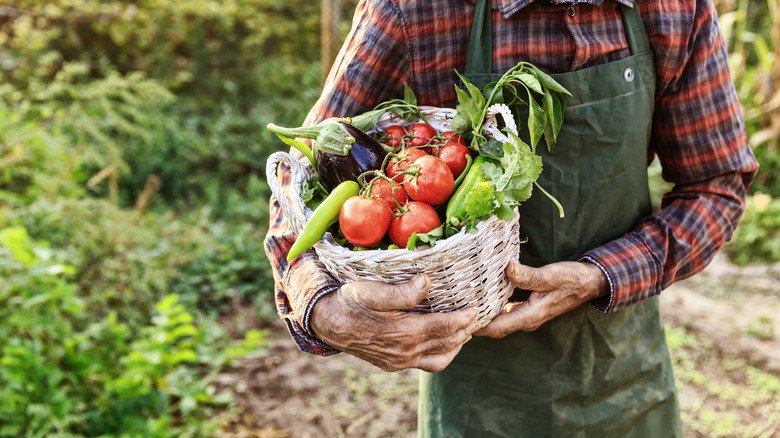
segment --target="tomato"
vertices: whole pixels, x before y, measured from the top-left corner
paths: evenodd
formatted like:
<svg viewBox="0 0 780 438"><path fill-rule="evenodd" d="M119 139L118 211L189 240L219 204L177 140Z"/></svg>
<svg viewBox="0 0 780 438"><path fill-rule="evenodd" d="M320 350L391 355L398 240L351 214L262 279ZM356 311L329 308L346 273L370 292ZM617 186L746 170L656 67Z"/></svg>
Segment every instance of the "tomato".
<svg viewBox="0 0 780 438"><path fill-rule="evenodd" d="M446 143L457 143L465 145L466 144L461 135L455 134L455 132L453 131L446 131L441 134L443 138L443 142Z"/></svg>
<svg viewBox="0 0 780 438"><path fill-rule="evenodd" d="M436 136L437 132L433 127L427 124L423 123L416 123L411 126L409 131L412 136L412 138L409 144L417 147L426 145Z"/></svg>
<svg viewBox="0 0 780 438"><path fill-rule="evenodd" d="M389 234L392 241L401 248L405 248L411 235L415 233L420 234L430 232L441 225L439 218L434 209L429 205L424 203L411 201L406 206L405 211L402 215L392 218L389 229Z"/></svg>
<svg viewBox="0 0 780 438"><path fill-rule="evenodd" d="M407 194L400 182L396 183L392 183L385 179L379 178L372 183L370 195L375 196L385 201L391 209L395 209L397 207L396 202L400 205L404 205L408 199ZM395 190L395 202L393 199L393 187Z"/></svg>
<svg viewBox="0 0 780 438"><path fill-rule="evenodd" d="M346 239L353 245L357 246L370 247L380 242L386 233L392 218L392 212L387 203L379 198L369 198L358 196L352 196L342 206L339 215L339 226Z"/></svg>
<svg viewBox="0 0 780 438"><path fill-rule="evenodd" d="M445 163L441 159L427 155L416 159L409 169L418 171L417 175L406 174L404 178L404 184L408 196L414 200L426 203L432 205L438 205L447 201L454 190L454 178L452 173Z"/></svg>
<svg viewBox="0 0 780 438"><path fill-rule="evenodd" d="M408 168L416 159L426 155L422 150L415 148L410 148L402 151L397 155L400 155L398 159L394 157L389 161L386 171L386 175L391 178L392 178Z"/></svg>
<svg viewBox="0 0 780 438"><path fill-rule="evenodd" d="M385 129L384 133L386 137L385 143L389 146L393 148L399 147L402 143L403 138L406 134L405 130L402 126L398 125L393 125Z"/></svg>
<svg viewBox="0 0 780 438"><path fill-rule="evenodd" d="M439 158L445 163L452 173L454 178L457 179L464 170L467 164L466 156L470 156L470 152L468 148L462 144L458 143L454 143L450 142L439 150Z"/></svg>

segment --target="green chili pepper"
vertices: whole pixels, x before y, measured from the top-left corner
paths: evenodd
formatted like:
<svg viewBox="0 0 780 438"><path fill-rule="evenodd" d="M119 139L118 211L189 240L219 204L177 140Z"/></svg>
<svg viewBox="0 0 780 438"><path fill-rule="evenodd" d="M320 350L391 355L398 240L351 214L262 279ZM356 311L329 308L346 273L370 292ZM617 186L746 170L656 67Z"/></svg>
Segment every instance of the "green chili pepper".
<svg viewBox="0 0 780 438"><path fill-rule="evenodd" d="M447 205L446 212L446 223L450 223L451 218L457 218L461 220L465 218L465 203L468 195L479 183L485 179L481 168L485 161L484 157L481 155L474 159L468 172L460 185L452 196Z"/></svg>
<svg viewBox="0 0 780 438"><path fill-rule="evenodd" d="M348 180L339 184L315 210L301 233L291 248L287 256L287 261L291 261L307 250L323 237L328 228L338 220L341 207L347 199L358 194L359 190L359 186L356 181Z"/></svg>

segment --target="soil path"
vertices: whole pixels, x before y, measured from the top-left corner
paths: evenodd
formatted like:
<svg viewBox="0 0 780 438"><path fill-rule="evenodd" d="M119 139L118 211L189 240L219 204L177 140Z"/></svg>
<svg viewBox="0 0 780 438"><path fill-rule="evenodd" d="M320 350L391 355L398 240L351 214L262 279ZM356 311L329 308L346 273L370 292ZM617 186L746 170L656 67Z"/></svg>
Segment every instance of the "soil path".
<svg viewBox="0 0 780 438"><path fill-rule="evenodd" d="M780 266L735 267L719 257L705 272L694 278L676 284L662 294L662 315L667 325L667 338L673 357L686 436L713 437L719 436L780 437L780 270ZM358 437L415 437L417 371L388 374L356 358L342 354L327 359L299 353L280 322L272 326L269 353L266 357L245 362L238 368L227 371L219 377L220 383L231 387L236 395L237 409L224 418L221 430L223 436L267 437Z"/></svg>

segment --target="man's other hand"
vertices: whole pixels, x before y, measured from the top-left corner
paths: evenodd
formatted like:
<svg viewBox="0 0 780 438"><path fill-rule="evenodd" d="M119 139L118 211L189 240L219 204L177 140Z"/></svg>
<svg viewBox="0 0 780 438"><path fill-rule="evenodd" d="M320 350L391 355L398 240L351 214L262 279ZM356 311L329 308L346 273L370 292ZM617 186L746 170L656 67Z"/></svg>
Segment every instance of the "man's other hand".
<svg viewBox="0 0 780 438"><path fill-rule="evenodd" d="M473 335L501 338L517 331L533 331L545 323L592 300L608 293L608 285L606 277L596 265L586 262L560 262L547 265L540 268L533 268L511 261L505 271L510 280L519 288L530 291L531 295L527 301L507 303L501 313L486 326Z"/></svg>

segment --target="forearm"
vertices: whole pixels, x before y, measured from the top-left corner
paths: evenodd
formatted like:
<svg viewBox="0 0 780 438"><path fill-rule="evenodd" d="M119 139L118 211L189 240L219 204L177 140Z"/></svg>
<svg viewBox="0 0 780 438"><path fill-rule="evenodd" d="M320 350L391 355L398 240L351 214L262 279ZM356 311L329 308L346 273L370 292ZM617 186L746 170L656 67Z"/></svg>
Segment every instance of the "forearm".
<svg viewBox="0 0 780 438"><path fill-rule="evenodd" d="M712 259L717 251L730 239L743 211L746 190L752 176L752 169L744 172L735 172L722 175L700 183L678 186L664 196L661 210L641 221L633 231L614 241L588 252L583 258L594 262L605 270L611 287L610 294L594 302L597 309L606 312L615 311L659 293L675 281L700 272Z"/></svg>
<svg viewBox="0 0 780 438"><path fill-rule="evenodd" d="M311 330L310 324L312 308L320 298L338 289L340 285L322 266L313 250L310 250L288 263L286 257L296 237L277 202L272 196L270 200L270 225L264 244L266 254L272 267L274 278L275 302L279 316L284 320L294 340L301 350L318 355L329 355L339 352L315 337ZM282 172L283 184L286 175Z"/></svg>

